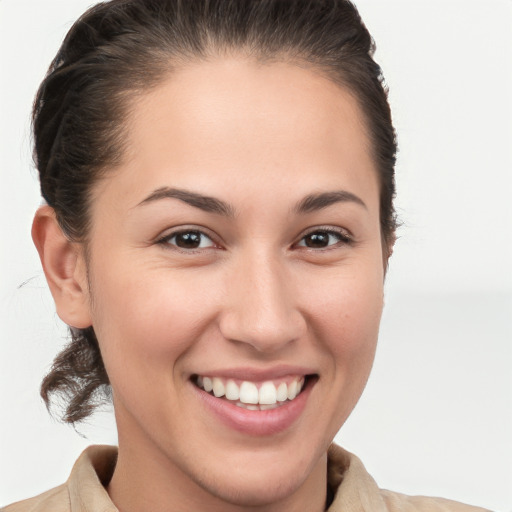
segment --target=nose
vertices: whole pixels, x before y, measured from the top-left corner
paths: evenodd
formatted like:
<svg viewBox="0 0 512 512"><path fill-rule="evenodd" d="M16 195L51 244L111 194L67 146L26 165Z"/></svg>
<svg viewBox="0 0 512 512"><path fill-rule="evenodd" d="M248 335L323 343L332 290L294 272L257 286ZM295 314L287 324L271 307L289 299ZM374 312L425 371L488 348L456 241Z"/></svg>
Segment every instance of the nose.
<svg viewBox="0 0 512 512"><path fill-rule="evenodd" d="M286 263L278 256L271 254L254 254L243 258L231 269L226 290L226 305L223 309L219 323L221 331L225 339L250 345L259 353L275 353L301 337L306 329L306 321L297 304L297 295L294 291L294 283Z"/></svg>

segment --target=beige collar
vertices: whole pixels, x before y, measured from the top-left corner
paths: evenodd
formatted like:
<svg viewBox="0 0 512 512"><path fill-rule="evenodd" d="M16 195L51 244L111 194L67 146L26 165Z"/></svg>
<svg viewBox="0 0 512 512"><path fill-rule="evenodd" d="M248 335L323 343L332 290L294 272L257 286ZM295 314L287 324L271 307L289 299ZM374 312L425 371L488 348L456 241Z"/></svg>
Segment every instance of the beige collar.
<svg viewBox="0 0 512 512"><path fill-rule="evenodd" d="M360 460L352 454L333 444L328 450L328 480L330 488L335 491L335 499L327 512L386 512L387 508L376 484L372 477L368 474ZM75 464L67 483L70 497L71 512L119 512L112 502L105 488L113 474L117 458L117 448L112 446L97 446L89 446L81 455Z"/></svg>

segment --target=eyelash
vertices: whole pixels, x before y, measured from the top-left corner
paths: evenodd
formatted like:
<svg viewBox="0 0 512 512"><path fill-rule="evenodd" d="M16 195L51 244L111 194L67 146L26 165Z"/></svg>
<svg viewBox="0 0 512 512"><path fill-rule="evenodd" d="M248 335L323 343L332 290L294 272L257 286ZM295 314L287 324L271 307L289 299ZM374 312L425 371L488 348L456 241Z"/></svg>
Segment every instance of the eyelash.
<svg viewBox="0 0 512 512"><path fill-rule="evenodd" d="M329 250L344 245L353 245L354 241L353 237L344 230L338 230L331 227L315 227L301 237L298 243L294 243L292 247L302 247L307 250L312 251L316 251ZM164 246L172 246L177 250L187 253L191 253L214 247L219 248L213 238L200 229L191 229L181 229L168 234L157 240L157 244ZM204 237L212 243L206 247L201 246L189 248L180 247L175 243L171 243L171 240L175 239L181 235L193 235L200 237L199 244L203 243ZM328 245L324 247L312 247L306 245L305 239L313 235L328 235L328 243L332 237L337 238L337 242Z"/></svg>

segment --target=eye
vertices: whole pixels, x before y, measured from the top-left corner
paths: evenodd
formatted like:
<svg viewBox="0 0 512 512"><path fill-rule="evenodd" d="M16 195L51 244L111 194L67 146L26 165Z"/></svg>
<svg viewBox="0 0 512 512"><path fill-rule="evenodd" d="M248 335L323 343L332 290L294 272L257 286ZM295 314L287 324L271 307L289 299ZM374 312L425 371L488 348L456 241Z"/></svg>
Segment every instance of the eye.
<svg viewBox="0 0 512 512"><path fill-rule="evenodd" d="M322 229L319 229L306 234L296 245L300 247L306 247L312 249L321 249L328 248L332 246L351 243L352 239L346 234L338 231Z"/></svg>
<svg viewBox="0 0 512 512"><path fill-rule="evenodd" d="M159 243L164 244L173 245L180 249L189 250L208 248L217 246L212 240L212 239L204 233L198 230L184 230L172 233L159 240Z"/></svg>

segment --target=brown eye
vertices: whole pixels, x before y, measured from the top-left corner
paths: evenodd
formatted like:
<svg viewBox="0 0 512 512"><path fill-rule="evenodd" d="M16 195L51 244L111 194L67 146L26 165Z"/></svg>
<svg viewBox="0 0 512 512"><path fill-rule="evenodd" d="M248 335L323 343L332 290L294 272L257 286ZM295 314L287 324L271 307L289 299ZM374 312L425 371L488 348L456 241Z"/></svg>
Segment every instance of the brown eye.
<svg viewBox="0 0 512 512"><path fill-rule="evenodd" d="M199 249L213 247L214 245L213 241L205 234L200 231L189 230L191 231L184 231L172 234L161 241L164 243L175 246L181 249Z"/></svg>
<svg viewBox="0 0 512 512"><path fill-rule="evenodd" d="M336 245L340 243L349 243L350 239L344 234L334 231L319 230L310 233L305 236L299 241L298 246L316 249L321 249Z"/></svg>

